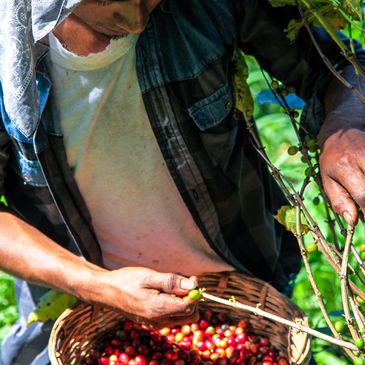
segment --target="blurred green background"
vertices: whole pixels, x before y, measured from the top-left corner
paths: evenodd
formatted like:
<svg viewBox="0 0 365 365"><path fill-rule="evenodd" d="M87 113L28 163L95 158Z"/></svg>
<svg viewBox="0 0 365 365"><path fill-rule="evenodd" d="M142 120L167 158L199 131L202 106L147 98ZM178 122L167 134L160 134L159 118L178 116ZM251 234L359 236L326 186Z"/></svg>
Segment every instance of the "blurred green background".
<svg viewBox="0 0 365 365"><path fill-rule="evenodd" d="M12 277L10 275L0 272L0 342L4 336L10 328L11 324L15 322L17 318L17 310L15 300L14 282Z"/></svg>

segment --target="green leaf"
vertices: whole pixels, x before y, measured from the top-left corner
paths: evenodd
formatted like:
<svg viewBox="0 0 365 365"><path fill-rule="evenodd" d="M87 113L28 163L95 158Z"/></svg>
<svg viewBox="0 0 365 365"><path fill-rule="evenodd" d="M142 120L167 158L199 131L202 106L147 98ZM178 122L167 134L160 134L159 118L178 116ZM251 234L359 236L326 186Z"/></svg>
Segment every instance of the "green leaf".
<svg viewBox="0 0 365 365"><path fill-rule="evenodd" d="M27 322L27 326L35 322L44 322L57 319L61 315L63 311L71 306L76 303L77 299L69 294L63 293L56 291L50 290L41 297L39 301L35 310L29 314Z"/></svg>
<svg viewBox="0 0 365 365"><path fill-rule="evenodd" d="M1 196L0 199L0 203L2 203L6 206L8 206L6 199L4 196Z"/></svg>
<svg viewBox="0 0 365 365"><path fill-rule="evenodd" d="M289 23L287 28L285 31L286 34L287 32L287 36L291 43L294 43L302 26L304 25L304 21L300 20L292 19Z"/></svg>
<svg viewBox="0 0 365 365"><path fill-rule="evenodd" d="M346 25L346 21L336 9L330 4L321 4L321 6L316 7L315 10L316 13L323 16L327 19L331 26L332 26L336 29L342 29ZM299 32L306 22L302 19L292 19L289 23L287 29L284 30L287 36L291 43L294 43L297 37ZM304 16L308 24L312 24L319 25L313 12L309 10L304 11Z"/></svg>
<svg viewBox="0 0 365 365"><path fill-rule="evenodd" d="M268 1L272 7L277 7L292 6L296 6L298 5L298 1L296 0L268 0ZM315 5L321 5L322 3L326 3L326 0L312 0L312 3ZM300 0L299 0L299 4L300 2ZM347 0L350 1L352 1L351 0ZM352 0L353 1L355 0Z"/></svg>
<svg viewBox="0 0 365 365"><path fill-rule="evenodd" d="M296 0L269 0L270 5L274 7L281 7L289 5L294 6L296 6L297 3Z"/></svg>
<svg viewBox="0 0 365 365"><path fill-rule="evenodd" d="M348 15L352 16L357 19L361 19L362 17L362 5L360 1L358 0L343 0L342 5L344 9Z"/></svg>
<svg viewBox="0 0 365 365"><path fill-rule="evenodd" d="M295 208L291 206L282 206L278 211L276 216L275 214L275 219L280 223L285 226L286 229L294 234L298 233L297 232L296 229L296 208ZM306 219L303 213L301 211L300 215L301 221L300 228L300 232L301 234L305 234L309 231L309 227Z"/></svg>
<svg viewBox="0 0 365 365"><path fill-rule="evenodd" d="M233 68L232 83L233 89L234 107L235 113L239 120L239 115L242 113L246 122L250 122L252 117L254 106L253 98L247 81L249 73L248 67L245 58L245 56L241 49L236 48L234 53L233 60Z"/></svg>

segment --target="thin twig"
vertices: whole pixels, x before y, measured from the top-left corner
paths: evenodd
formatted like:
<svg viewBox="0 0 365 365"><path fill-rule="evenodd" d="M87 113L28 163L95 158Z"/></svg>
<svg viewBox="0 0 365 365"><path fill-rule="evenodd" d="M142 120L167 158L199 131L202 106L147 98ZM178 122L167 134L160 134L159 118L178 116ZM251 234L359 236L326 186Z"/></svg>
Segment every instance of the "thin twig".
<svg viewBox="0 0 365 365"><path fill-rule="evenodd" d="M285 195L288 200L293 204L294 204L294 200L292 195L287 188L283 180L283 176L279 170L272 163L267 155L265 150L260 141L251 123L246 123L247 128L252 138L254 147L258 153L265 162L269 168L271 172L272 175L278 183Z"/></svg>
<svg viewBox="0 0 365 365"><path fill-rule="evenodd" d="M258 153L268 166L275 180L278 182L284 193L293 206L298 202L310 224L312 226L311 233L320 244L319 246L321 251L325 256L326 259L338 275L340 275L340 262L338 256L334 253L334 248L325 238L318 226L309 213L303 202L301 197L290 182L286 178L275 165L272 164L263 147L259 148L261 144L252 126L246 125L254 141L253 145ZM351 289L365 301L365 293L358 288L351 280L349 283ZM254 145L258 142L259 146Z"/></svg>
<svg viewBox="0 0 365 365"><path fill-rule="evenodd" d="M328 59L324 54L321 49L311 30L309 25L301 8L298 5L298 8L301 14L302 18L304 22L304 25L317 51L325 64L332 74L347 88L356 95L363 104L365 104L365 98L362 93L358 90L350 83L344 78L342 76L331 63Z"/></svg>
<svg viewBox="0 0 365 365"><path fill-rule="evenodd" d="M286 178L275 165L272 164L255 132L252 124L247 123L247 127L254 141L253 145L258 153L268 166L274 178L278 182L284 193L293 206L298 202L310 224L312 226L311 233L320 244L319 246L326 259L339 276L341 268L339 258L334 252L335 248L327 241L318 226L309 213L303 202L301 197L290 182ZM351 281L349 281L350 288L359 296L365 301L365 293L361 290Z"/></svg>
<svg viewBox="0 0 365 365"><path fill-rule="evenodd" d="M250 306L240 303L236 301L234 302L214 296L205 292L201 294L205 299L214 301L219 303L251 312L258 315L272 320L279 323L286 325L299 331L304 332L340 347L350 349L348 350L358 351L357 347L353 344L349 342L337 339L306 326L291 321L283 318L279 316L267 312L255 307Z"/></svg>
<svg viewBox="0 0 365 365"><path fill-rule="evenodd" d="M362 337L364 337L365 325L365 318L361 312L361 311L358 304L353 297L353 295L350 295L349 299L352 310L353 313L357 324L358 324L359 330L360 333Z"/></svg>
<svg viewBox="0 0 365 365"><path fill-rule="evenodd" d="M361 259L355 247L352 244L351 249L351 251L355 258L355 259L359 266L361 271L365 277L365 265L363 261ZM363 278L359 278L364 284L365 284L364 280L361 279Z"/></svg>
<svg viewBox="0 0 365 365"><path fill-rule="evenodd" d="M296 236L302 256L305 268L312 288L316 296L320 309L327 324L336 339L342 340L342 337L337 331L331 320L324 303L321 292L318 288L311 270L303 240L303 236L300 231L301 221L300 212L300 208L298 205L296 208ZM354 354L350 350L346 348L344 350L349 357L353 359L355 358Z"/></svg>
<svg viewBox="0 0 365 365"><path fill-rule="evenodd" d="M359 63L356 58L346 46L334 30L328 23L326 19L316 9L313 4L310 0L301 0L301 2L316 19L319 23L327 32L338 46L347 60L352 64L357 72L361 75L364 80L365 77L365 71Z"/></svg>
<svg viewBox="0 0 365 365"><path fill-rule="evenodd" d="M336 248L339 249L339 245L338 240L335 229L334 221L331 218L330 210L326 200L324 200L324 204L327 220L328 225L330 229L332 236L333 242ZM320 189L321 190L321 188L323 189L322 183L320 187L320 185L318 185ZM325 195L321 191L322 195L321 193L322 197Z"/></svg>
<svg viewBox="0 0 365 365"><path fill-rule="evenodd" d="M348 266L350 273L351 274L355 275L361 283L365 285L365 278L361 277L360 273L354 269L352 265L349 262ZM333 248L333 250L336 254L340 261L341 260L342 262L342 254L335 248ZM358 256L358 254L354 246L352 244L351 246L351 251L354 255L355 252ZM362 266L364 266L365 265L361 262ZM358 258L361 260L360 257Z"/></svg>
<svg viewBox="0 0 365 365"><path fill-rule="evenodd" d="M283 95L279 94L272 90L272 91L284 109L290 120L296 135L301 147L300 150L308 166L313 172L313 179L317 184L325 201L327 199L324 190L323 185L320 178L318 174L315 173L315 167L312 163L311 158L306 147L305 143L302 139L299 130L296 119L285 98ZM329 225L333 238L334 244L338 249L338 242L333 223L331 220L327 204L326 207L326 212ZM309 178L306 178L304 183L302 188L299 194L302 200L303 199L303 195L306 184L305 183L309 182Z"/></svg>
<svg viewBox="0 0 365 365"><path fill-rule="evenodd" d="M314 237L321 251L328 262L335 272L340 278L342 298L345 315L352 337L356 340L359 336L356 328L353 324L353 319L351 315L350 306L360 330L364 329L364 316L354 298L352 292L364 299L365 293L356 286L347 276L348 268L363 282L358 272L357 273L349 263L349 253L355 249L352 247L353 227L350 227L347 232L345 249L342 256L339 250L334 222L331 218L328 200L325 194L322 182L319 175L315 173L313 177L318 186L323 197L326 208L327 222L331 231L335 245L327 241L318 225L314 220L303 202L305 190L310 180L309 177L305 179L299 192L295 189L293 185L270 160L256 133L253 123L249 121L246 126L252 138L253 144L258 153L265 162L277 182L290 202L292 206L296 207L297 217L296 225L297 229L297 234L296 234L308 276L323 315L327 323L335 338L325 335L329 338L323 338L323 334L312 329L302 331L312 334L317 337L324 339L343 348L347 355L354 359L354 354L349 350L356 351L356 346L348 342L342 340L341 336L336 330L330 319L323 300L321 293L316 285L306 254L302 235L300 232L300 213L302 209L310 227L310 232ZM289 117L297 137L300 141L302 153L309 167L315 172L316 165L313 164L305 143L301 140L299 130L295 116L282 95L274 93L282 107L284 108ZM240 303L231 303L219 298L218 302L241 308L288 325L298 329L298 324L289 321L281 318L278 320L277 316L265 312L257 308L246 306ZM341 219L335 214L335 219L342 233L344 233L344 228ZM211 300L208 294L203 295ZM360 265L362 274L364 268ZM316 155L318 161L318 151Z"/></svg>
<svg viewBox="0 0 365 365"><path fill-rule="evenodd" d="M308 166L313 172L313 178L320 190L322 196L325 197L325 194L322 182L318 174L315 173L315 168L311 161L311 157L309 154L304 141L302 140L296 120L286 100L282 95L278 95L284 108L286 113L290 119L291 123L301 147L301 152ZM326 206L326 211L329 227L332 234L333 239L335 247L338 248L338 242L337 237L335 232L335 228L331 219L327 205ZM302 186L300 193L301 200L303 198L303 194L304 190ZM330 251L330 248L326 247L326 251ZM307 177L306 180L310 180Z"/></svg>
<svg viewBox="0 0 365 365"><path fill-rule="evenodd" d="M349 225L348 230L343 256L341 269L340 276L341 292L343 305L344 313L350 333L354 340L358 338L359 335L353 323L353 319L351 313L349 305L349 293L347 272L348 266L348 262L350 250L352 243L354 228L352 225Z"/></svg>
<svg viewBox="0 0 365 365"><path fill-rule="evenodd" d="M349 285L351 290L362 299L365 301L365 293L360 289L359 289L353 281L349 280ZM320 251L324 254L327 261L333 269L338 276L340 276L341 269L339 265L332 261L330 257L326 255L325 251ZM321 245L323 240L324 239L317 234L321 232L317 226L317 230L311 230L310 232L315 240L320 243L319 247L321 250Z"/></svg>

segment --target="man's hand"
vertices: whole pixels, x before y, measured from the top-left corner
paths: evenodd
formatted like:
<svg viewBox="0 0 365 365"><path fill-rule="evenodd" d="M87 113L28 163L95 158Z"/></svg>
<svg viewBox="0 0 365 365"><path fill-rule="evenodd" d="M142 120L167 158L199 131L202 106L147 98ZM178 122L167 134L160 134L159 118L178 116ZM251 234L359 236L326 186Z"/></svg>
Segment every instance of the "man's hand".
<svg viewBox="0 0 365 365"><path fill-rule="evenodd" d="M355 202L365 214L365 131L354 129L348 129L346 130L341 130L329 136L323 144L320 158L321 174L326 193L330 200L334 211L344 217L348 224L356 224L358 219L358 214Z"/></svg>
<svg viewBox="0 0 365 365"><path fill-rule="evenodd" d="M84 301L116 309L124 313L126 317L157 327L161 327L175 323L185 323L197 320L197 306L195 302L187 298L182 298L192 289L197 287L197 277L186 278L175 274L161 273L145 268L124 268L112 271L107 270L93 264L66 250L39 231L11 213L5 212L0 212L0 219L2 223L0 227L0 269L30 282L68 293Z"/></svg>
<svg viewBox="0 0 365 365"><path fill-rule="evenodd" d="M365 214L365 107L359 99L348 89L335 79L328 88L325 99L326 118L319 135L318 141L321 148L320 162L320 170L325 191L335 212L343 216L348 224L356 224L358 220L358 214L357 205ZM358 82L351 65L344 69L343 76L358 89ZM362 89L364 90L365 83L362 79Z"/></svg>
<svg viewBox="0 0 365 365"><path fill-rule="evenodd" d="M95 291L99 294L91 301L96 301L104 305L110 306L123 312L128 317L140 323L144 323L156 328L163 327L172 324L182 324L198 320L197 306L195 302L186 297L189 291L197 287L197 281L196 277L187 278L171 273L161 273L150 269L135 267L126 267L118 270L99 272L97 274Z"/></svg>

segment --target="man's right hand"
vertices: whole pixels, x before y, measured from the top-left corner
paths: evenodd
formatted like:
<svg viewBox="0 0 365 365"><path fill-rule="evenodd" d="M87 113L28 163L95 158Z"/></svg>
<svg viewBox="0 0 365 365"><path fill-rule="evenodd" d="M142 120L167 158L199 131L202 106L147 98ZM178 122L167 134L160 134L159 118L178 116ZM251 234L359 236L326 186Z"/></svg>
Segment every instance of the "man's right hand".
<svg viewBox="0 0 365 365"><path fill-rule="evenodd" d="M140 323L144 323L155 328L159 328L173 324L182 324L192 322L198 319L197 307L196 302L191 300L186 296L189 291L197 287L197 281L196 277L187 278L171 273L161 273L150 269L137 267L128 267L117 270L109 271L97 272L96 285L100 287L95 290L100 293L93 300L121 311L129 318Z"/></svg>
<svg viewBox="0 0 365 365"><path fill-rule="evenodd" d="M39 231L11 213L5 212L0 212L0 269L10 273L15 276L36 284L56 289L73 295L84 301L114 308L124 313L126 317L157 327L161 327L171 324L185 323L197 320L197 304L185 297L189 291L197 286L197 280L194 276L188 279L175 274L157 272L146 268L130 267L112 271L107 270L86 261L66 250Z"/></svg>

